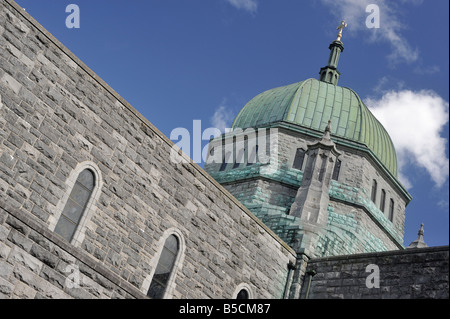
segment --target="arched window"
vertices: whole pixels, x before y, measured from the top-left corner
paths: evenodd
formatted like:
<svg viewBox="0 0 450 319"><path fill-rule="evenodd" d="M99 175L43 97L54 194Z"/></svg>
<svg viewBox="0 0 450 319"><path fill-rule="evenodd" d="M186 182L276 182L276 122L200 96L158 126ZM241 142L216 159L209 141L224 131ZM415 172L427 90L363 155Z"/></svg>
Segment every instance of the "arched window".
<svg viewBox="0 0 450 319"><path fill-rule="evenodd" d="M234 165L233 164L233 169L238 168L241 163L243 163L244 158L242 157L244 157L245 149L240 149L237 155Z"/></svg>
<svg viewBox="0 0 450 319"><path fill-rule="evenodd" d="M385 208L386 192L383 188L381 192L380 205L380 209L384 214Z"/></svg>
<svg viewBox="0 0 450 319"><path fill-rule="evenodd" d="M240 283L236 288L232 296L233 299L253 299L253 296L252 291L249 285L245 283Z"/></svg>
<svg viewBox="0 0 450 319"><path fill-rule="evenodd" d="M256 163L257 161L258 145L256 145L253 149L248 159L247 166L250 166Z"/></svg>
<svg viewBox="0 0 450 319"><path fill-rule="evenodd" d="M68 241L71 242L74 235L79 225L87 206L89 199L90 199L95 186L95 175L90 169L84 169L78 176L76 181L54 230L58 234L60 235Z"/></svg>
<svg viewBox="0 0 450 319"><path fill-rule="evenodd" d="M341 161L339 160L337 160L335 164L332 176L332 179L337 181L339 177L341 165Z"/></svg>
<svg viewBox="0 0 450 319"><path fill-rule="evenodd" d="M174 235L170 235L166 240L162 251L154 274L147 293L148 296L154 299L162 299L166 291L178 254L180 247L178 238Z"/></svg>
<svg viewBox="0 0 450 319"><path fill-rule="evenodd" d="M389 217L388 217L391 222L393 222L394 216L394 200L392 199L390 199L389 213Z"/></svg>
<svg viewBox="0 0 450 319"><path fill-rule="evenodd" d="M225 171L226 168L228 163L231 156L231 152L227 152L225 156L223 157L223 161L220 168L220 171Z"/></svg>
<svg viewBox="0 0 450 319"><path fill-rule="evenodd" d="M297 149L293 164L293 168L295 169L302 170L306 152L304 149L300 148L298 149Z"/></svg>
<svg viewBox="0 0 450 319"><path fill-rule="evenodd" d="M237 295L236 299L249 299L249 294L247 290L246 289L242 289L242 291L241 289Z"/></svg>
<svg viewBox="0 0 450 319"><path fill-rule="evenodd" d="M373 180L372 186L371 197L372 202L376 203L377 189L377 184L376 180Z"/></svg>

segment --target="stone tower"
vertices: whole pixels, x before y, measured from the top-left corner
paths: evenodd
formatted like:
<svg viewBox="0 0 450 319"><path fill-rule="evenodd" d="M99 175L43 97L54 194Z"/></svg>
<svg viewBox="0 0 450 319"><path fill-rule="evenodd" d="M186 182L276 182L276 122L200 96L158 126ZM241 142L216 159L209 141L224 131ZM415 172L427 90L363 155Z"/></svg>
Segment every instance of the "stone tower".
<svg viewBox="0 0 450 319"><path fill-rule="evenodd" d="M390 136L353 89L337 86L339 78L338 62L344 46L341 40L343 28L348 26L342 21L337 39L329 45L330 54L327 66L321 68L319 79L309 79L261 93L247 103L239 113L232 124L232 131L211 141L209 157L204 169L210 174L280 237L300 254L316 257L403 249L405 208L412 198L398 180L398 166L396 152Z"/></svg>

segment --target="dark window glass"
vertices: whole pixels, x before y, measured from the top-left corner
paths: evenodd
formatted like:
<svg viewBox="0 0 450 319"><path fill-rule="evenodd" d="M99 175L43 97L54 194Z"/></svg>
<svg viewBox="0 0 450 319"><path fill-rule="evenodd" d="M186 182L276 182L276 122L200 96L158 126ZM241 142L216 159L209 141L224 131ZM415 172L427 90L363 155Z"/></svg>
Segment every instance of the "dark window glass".
<svg viewBox="0 0 450 319"><path fill-rule="evenodd" d="M237 299L249 299L249 295L247 290L243 289L238 293L238 294L236 298Z"/></svg>
<svg viewBox="0 0 450 319"><path fill-rule="evenodd" d="M385 207L386 193L384 189L381 192L380 205L380 209L383 213L385 211Z"/></svg>
<svg viewBox="0 0 450 319"><path fill-rule="evenodd" d="M371 195L371 199L375 204L377 193L377 184L376 180L373 180Z"/></svg>
<svg viewBox="0 0 450 319"><path fill-rule="evenodd" d="M240 164L241 162L242 164L243 157L245 152L244 149L240 149L238 154L236 158L236 160L233 166L233 169L238 168Z"/></svg>
<svg viewBox="0 0 450 319"><path fill-rule="evenodd" d="M228 162L231 155L231 153L229 152L223 157L223 161L220 168L220 171L224 171L226 168Z"/></svg>
<svg viewBox="0 0 450 319"><path fill-rule="evenodd" d="M66 204L55 228L55 232L70 242L74 234L81 219L87 204L91 196L95 183L95 177L91 170L86 169L80 173L70 194Z"/></svg>
<svg viewBox="0 0 450 319"><path fill-rule="evenodd" d="M147 293L148 296L154 299L162 299L166 290L169 279L175 263L176 258L178 253L179 247L178 239L173 234L167 238L157 266L149 289Z"/></svg>
<svg viewBox="0 0 450 319"><path fill-rule="evenodd" d="M251 154L248 160L247 166L250 166L257 162L257 155L258 149L258 145L256 145L253 149Z"/></svg>
<svg viewBox="0 0 450 319"><path fill-rule="evenodd" d="M393 199L390 200L389 213L389 219L392 223L393 222L394 216L394 203Z"/></svg>
<svg viewBox="0 0 450 319"><path fill-rule="evenodd" d="M86 187L87 189L92 190L93 190L95 181L94 176L91 170L87 169L85 169L80 173L78 177L77 182Z"/></svg>
<svg viewBox="0 0 450 319"><path fill-rule="evenodd" d="M334 168L333 172L332 179L337 181L339 177L341 165L341 161L339 160L338 160L337 161Z"/></svg>
<svg viewBox="0 0 450 319"><path fill-rule="evenodd" d="M301 149L297 149L296 154L294 159L293 168L295 169L302 170L305 157L306 152L305 150L300 148Z"/></svg>

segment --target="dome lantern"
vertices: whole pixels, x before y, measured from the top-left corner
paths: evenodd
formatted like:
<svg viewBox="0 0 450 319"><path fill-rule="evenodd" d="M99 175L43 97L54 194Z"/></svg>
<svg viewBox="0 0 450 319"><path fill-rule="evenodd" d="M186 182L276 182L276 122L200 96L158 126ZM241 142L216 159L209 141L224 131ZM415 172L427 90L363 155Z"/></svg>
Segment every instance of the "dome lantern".
<svg viewBox="0 0 450 319"><path fill-rule="evenodd" d="M321 68L319 80L323 82L329 83L334 85L338 84L340 73L337 68L339 60L340 55L344 50L343 43L341 42L342 34L343 29L348 26L343 20L340 26L336 29L340 31L339 32L336 40L331 43L329 47L330 51L329 61L326 67Z"/></svg>

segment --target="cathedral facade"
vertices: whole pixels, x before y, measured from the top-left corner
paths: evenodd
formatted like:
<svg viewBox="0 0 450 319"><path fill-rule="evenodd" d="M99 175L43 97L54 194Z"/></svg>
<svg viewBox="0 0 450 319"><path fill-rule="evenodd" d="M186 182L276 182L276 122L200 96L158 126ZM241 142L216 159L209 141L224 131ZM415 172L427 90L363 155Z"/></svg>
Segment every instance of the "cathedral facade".
<svg viewBox="0 0 450 319"><path fill-rule="evenodd" d="M170 160L174 144L12 0L0 1L0 298L69 298L234 299L373 298L448 298L448 247L404 248L403 243L405 208L412 198L398 180L396 152L387 133L353 90L337 86L340 75L337 66L343 47L340 37L330 45L330 61L321 71L319 79L310 79L262 93L246 104L235 120L232 132L211 141L208 161L204 170L187 158L179 162ZM367 265L379 266L378 286L367 286ZM417 243L423 243L421 230Z"/></svg>

